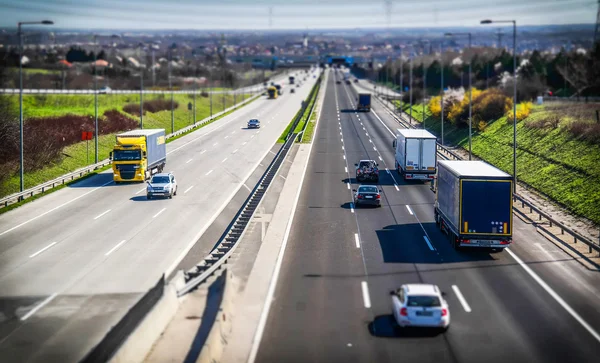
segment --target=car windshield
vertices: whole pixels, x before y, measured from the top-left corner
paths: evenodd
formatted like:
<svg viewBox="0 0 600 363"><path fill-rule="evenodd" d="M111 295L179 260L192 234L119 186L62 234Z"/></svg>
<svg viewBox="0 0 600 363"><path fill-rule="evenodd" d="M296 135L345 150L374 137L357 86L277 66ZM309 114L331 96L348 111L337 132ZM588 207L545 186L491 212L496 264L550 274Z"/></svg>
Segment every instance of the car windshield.
<svg viewBox="0 0 600 363"><path fill-rule="evenodd" d="M250 120L249 123L257 123L260 121L256 120Z"/></svg>
<svg viewBox="0 0 600 363"><path fill-rule="evenodd" d="M359 165L360 168L368 167L367 168L373 167L372 162L366 161L361 161Z"/></svg>
<svg viewBox="0 0 600 363"><path fill-rule="evenodd" d="M377 187L367 186L363 187L361 187L358 189L359 193L377 193L378 191Z"/></svg>
<svg viewBox="0 0 600 363"><path fill-rule="evenodd" d="M113 160L116 161L124 161L141 160L141 154L140 150L118 150L113 152Z"/></svg>
<svg viewBox="0 0 600 363"><path fill-rule="evenodd" d="M152 178L151 182L153 183L162 184L169 183L169 177L167 176L156 176Z"/></svg>
<svg viewBox="0 0 600 363"><path fill-rule="evenodd" d="M409 296L408 299L407 306L412 307L437 307L441 306L440 299L436 296Z"/></svg>

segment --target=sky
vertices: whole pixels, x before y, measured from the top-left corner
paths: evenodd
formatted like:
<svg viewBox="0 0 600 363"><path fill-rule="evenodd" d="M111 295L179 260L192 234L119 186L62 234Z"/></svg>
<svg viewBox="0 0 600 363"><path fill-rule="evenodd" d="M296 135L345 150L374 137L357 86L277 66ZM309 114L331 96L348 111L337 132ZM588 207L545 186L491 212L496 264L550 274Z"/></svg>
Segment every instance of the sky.
<svg viewBox="0 0 600 363"><path fill-rule="evenodd" d="M517 20L518 25L545 25L595 23L598 6L598 0L377 0L149 0L0 0L0 27L15 27L17 21L53 20L57 29L109 29L154 30L167 29L179 30L190 29L294 29L385 28L388 23L394 28L403 28L465 26L478 26L480 20L490 18L497 20Z"/></svg>

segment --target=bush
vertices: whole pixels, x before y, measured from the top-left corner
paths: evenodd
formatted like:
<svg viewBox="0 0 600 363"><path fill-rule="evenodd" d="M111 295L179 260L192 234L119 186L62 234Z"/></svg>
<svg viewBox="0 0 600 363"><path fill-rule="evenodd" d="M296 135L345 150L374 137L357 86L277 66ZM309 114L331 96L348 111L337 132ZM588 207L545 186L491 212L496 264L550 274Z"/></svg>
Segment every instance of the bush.
<svg viewBox="0 0 600 363"><path fill-rule="evenodd" d="M489 89L481 93L473 99L473 117L485 121L495 120L501 117L511 109L512 105L512 100L508 97L499 89Z"/></svg>
<svg viewBox="0 0 600 363"><path fill-rule="evenodd" d="M156 100L144 101L143 105L144 109L144 116L148 112L154 113L165 110L171 110L171 101L163 99L154 99ZM135 116L140 116L140 104L131 103L124 106L123 111ZM177 101L174 101L173 105L175 110L179 106Z"/></svg>
<svg viewBox="0 0 600 363"><path fill-rule="evenodd" d="M423 93L422 89L418 88L413 88L412 97L412 101L413 105L416 104L420 103L423 99ZM410 92L404 92L402 98L403 104L409 104L410 102Z"/></svg>
<svg viewBox="0 0 600 363"><path fill-rule="evenodd" d="M441 113L441 96L435 96L430 99L428 107L432 115L433 116L437 118L440 117Z"/></svg>
<svg viewBox="0 0 600 363"><path fill-rule="evenodd" d="M592 123L584 121L575 121L570 123L568 127L568 131L574 136L580 139L593 143L600 144L600 124L596 123Z"/></svg>
<svg viewBox="0 0 600 363"><path fill-rule="evenodd" d="M465 124L468 124L469 98L469 92L467 91L464 95L462 101L452 104L452 105L448 114L448 117L452 123L458 126ZM472 101L476 100L482 92L474 88L472 90Z"/></svg>
<svg viewBox="0 0 600 363"><path fill-rule="evenodd" d="M525 125L526 126L530 128L544 129L547 128L556 129L559 125L561 119L558 115L550 114L530 122L526 122Z"/></svg>
<svg viewBox="0 0 600 363"><path fill-rule="evenodd" d="M524 102L518 105L517 106L517 116L516 114L517 121L521 121L528 117L530 115L532 107L532 103L530 102ZM507 121L508 123L512 123L514 117L513 112L514 111L510 110L507 115Z"/></svg>
<svg viewBox="0 0 600 363"><path fill-rule="evenodd" d="M482 132L486 129L487 125L487 122L483 121L479 121L477 124L477 127L480 132Z"/></svg>

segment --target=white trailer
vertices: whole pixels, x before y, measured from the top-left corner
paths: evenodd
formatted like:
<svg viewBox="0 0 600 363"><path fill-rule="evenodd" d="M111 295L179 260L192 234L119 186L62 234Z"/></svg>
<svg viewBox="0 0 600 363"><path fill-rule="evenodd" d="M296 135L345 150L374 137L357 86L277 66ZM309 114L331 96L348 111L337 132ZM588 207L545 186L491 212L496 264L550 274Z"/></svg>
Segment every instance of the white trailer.
<svg viewBox="0 0 600 363"><path fill-rule="evenodd" d="M436 172L437 157L436 148L436 137L432 134L425 130L419 129L397 129L396 138L393 143L395 150L395 167L399 174L406 180L418 179L423 180L429 180L434 179Z"/></svg>

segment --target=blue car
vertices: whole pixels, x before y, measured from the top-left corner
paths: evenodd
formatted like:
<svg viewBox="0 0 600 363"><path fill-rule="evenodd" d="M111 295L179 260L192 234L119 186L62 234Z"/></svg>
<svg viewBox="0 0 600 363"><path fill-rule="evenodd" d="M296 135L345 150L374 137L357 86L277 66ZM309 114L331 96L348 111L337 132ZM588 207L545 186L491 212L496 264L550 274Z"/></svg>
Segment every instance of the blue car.
<svg viewBox="0 0 600 363"><path fill-rule="evenodd" d="M252 119L248 121L247 127L248 129L255 128L260 128L260 121L256 119Z"/></svg>

